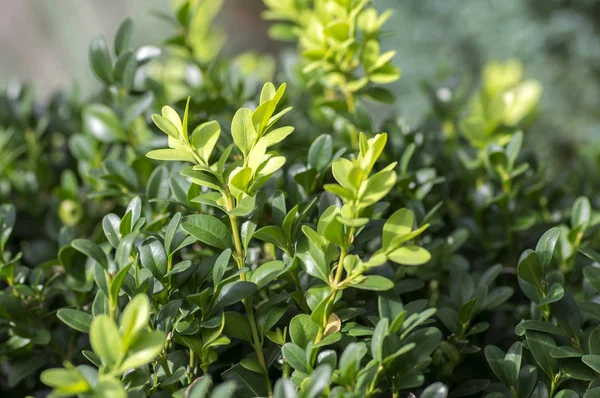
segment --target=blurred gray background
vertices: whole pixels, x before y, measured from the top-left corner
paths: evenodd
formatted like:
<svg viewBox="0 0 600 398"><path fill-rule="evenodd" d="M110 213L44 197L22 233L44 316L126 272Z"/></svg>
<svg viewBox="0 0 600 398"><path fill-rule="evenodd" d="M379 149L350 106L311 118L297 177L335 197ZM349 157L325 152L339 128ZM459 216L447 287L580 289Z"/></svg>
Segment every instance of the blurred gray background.
<svg viewBox="0 0 600 398"><path fill-rule="evenodd" d="M121 21L129 16L135 23L135 45L157 44L173 33L172 26L155 14L162 13L173 14L175 0L0 0L0 88L13 79L35 82L38 95L44 97L76 81L86 94L101 86L93 78L88 61L88 43L93 37L104 35L110 44ZM266 33L267 25L260 20L260 12L263 8L261 0L226 0L217 22L228 30L227 52L233 52L249 48L268 51L269 43Z"/></svg>
<svg viewBox="0 0 600 398"><path fill-rule="evenodd" d="M600 136L600 0L374 0L379 9L394 8L395 14L386 26L390 34L386 40L386 47L397 50L396 63L402 68L402 78L394 85L401 113L415 124L427 113L427 101L420 88L422 81L435 79L447 72L460 71L476 75L486 60L518 57L523 61L527 77L539 79L544 87L542 102L542 120L533 133L542 144L550 138L555 142L570 141L596 141ZM168 12L174 0L0 0L0 88L13 78L36 83L38 96L42 97L75 81L79 83L84 93L91 93L97 85L88 67L87 46L92 36L103 35L111 41L120 22L130 16L136 24L136 44L156 44L171 32L169 24L152 14L158 12ZM265 34L268 24L259 18L263 7L261 0L225 0L225 5L217 21L229 32L225 51L233 53L246 49L277 52L281 45L270 41Z"/></svg>

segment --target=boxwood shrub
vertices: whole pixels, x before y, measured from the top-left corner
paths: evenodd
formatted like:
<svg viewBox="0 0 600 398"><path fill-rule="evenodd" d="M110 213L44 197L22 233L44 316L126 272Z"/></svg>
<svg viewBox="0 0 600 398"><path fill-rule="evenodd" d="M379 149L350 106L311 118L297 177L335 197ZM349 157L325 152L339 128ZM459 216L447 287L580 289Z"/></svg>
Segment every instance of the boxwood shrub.
<svg viewBox="0 0 600 398"><path fill-rule="evenodd" d="M393 57L411 57L380 46L390 11L378 12L368 0L264 0L271 38L289 43L280 57L248 52L233 56L221 51L226 39L212 22L222 2L186 0L172 13L173 35L156 46L135 47L133 20L123 21L112 44L99 37L89 45L91 71L104 87L94 96L82 99L75 87L39 104L30 85L11 84L0 96L0 386L1 396L156 397L423 397L600 398L600 279L596 164L577 155L561 175L549 174L524 133L537 118L542 85L526 76L518 60L490 61L475 87L453 78L422 84L432 109L420 125L407 124L388 85L401 77Z"/></svg>

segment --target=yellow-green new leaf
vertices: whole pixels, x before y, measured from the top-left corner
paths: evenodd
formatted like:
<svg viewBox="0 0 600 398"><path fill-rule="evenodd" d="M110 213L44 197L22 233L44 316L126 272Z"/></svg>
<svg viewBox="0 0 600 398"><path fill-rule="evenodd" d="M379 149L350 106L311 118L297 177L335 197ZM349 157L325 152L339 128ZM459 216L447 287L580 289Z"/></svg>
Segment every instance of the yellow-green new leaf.
<svg viewBox="0 0 600 398"><path fill-rule="evenodd" d="M122 338L118 330L115 322L106 314L103 314L96 317L92 322L90 329L90 342L93 349L104 365L110 368L116 365L122 358L124 350Z"/></svg>
<svg viewBox="0 0 600 398"><path fill-rule="evenodd" d="M294 131L294 127L288 126L278 128L268 133L262 137L260 141L264 141L267 148L268 148L282 141L289 135Z"/></svg>
<svg viewBox="0 0 600 398"><path fill-rule="evenodd" d="M266 83L265 83L261 91L260 98L260 104L261 104L267 101L272 100L275 95L276 91L276 89L273 83L269 82L268 82Z"/></svg>
<svg viewBox="0 0 600 398"><path fill-rule="evenodd" d="M120 381L114 377L110 376L101 376L97 384L94 389L96 397L109 398L127 398L127 393L124 388L124 387Z"/></svg>
<svg viewBox="0 0 600 398"><path fill-rule="evenodd" d="M252 121L254 128L260 137L265 132L268 125L270 119L275 111L276 105L275 101L269 100L259 105L253 113L252 116Z"/></svg>
<svg viewBox="0 0 600 398"><path fill-rule="evenodd" d="M252 123L252 116L253 112L247 108L240 108L235 114L232 121L231 130L232 136L235 144L246 157L249 152L256 139L257 133Z"/></svg>
<svg viewBox="0 0 600 398"><path fill-rule="evenodd" d="M272 156L266 161L262 163L258 170L258 176L259 178L268 176L272 174L281 168L286 163L286 158L282 156Z"/></svg>
<svg viewBox="0 0 600 398"><path fill-rule="evenodd" d="M252 169L248 167L238 167L230 174L228 184L232 193L237 197L241 196L244 192L245 194L252 179Z"/></svg>
<svg viewBox="0 0 600 398"><path fill-rule="evenodd" d="M390 216L384 225L382 236L382 247L385 249L389 247L395 237L409 234L412 230L414 223L414 213L408 209L404 208L396 211Z"/></svg>
<svg viewBox="0 0 600 398"><path fill-rule="evenodd" d="M383 170L369 178L360 198L360 206L365 207L372 205L380 200L391 190L395 183L397 178L395 171Z"/></svg>
<svg viewBox="0 0 600 398"><path fill-rule="evenodd" d="M162 116L157 114L153 114L152 119L156 126L162 131L175 139L179 139L180 133L176 126L168 119Z"/></svg>
<svg viewBox="0 0 600 398"><path fill-rule="evenodd" d="M123 339L123 343L125 350L132 343L147 324L149 319L150 309L151 309L148 297L144 294L137 294L126 307L121 316L120 323L120 332Z"/></svg>
<svg viewBox="0 0 600 398"><path fill-rule="evenodd" d="M431 254L425 249L421 247L414 245L407 245L409 246L404 246L397 249L388 254L388 258L392 261L404 265L412 265L412 266L425 264L430 260Z"/></svg>
<svg viewBox="0 0 600 398"><path fill-rule="evenodd" d="M147 157L153 159L157 160L172 161L183 161L195 163L194 157L188 152L182 149L174 149L166 148L164 149L152 150L146 154Z"/></svg>
<svg viewBox="0 0 600 398"><path fill-rule="evenodd" d="M180 134L183 130L183 125L180 117L176 111L171 107L169 106L163 106L162 111L162 116L167 119L174 125Z"/></svg>
<svg viewBox="0 0 600 398"><path fill-rule="evenodd" d="M40 376L42 382L47 385L54 388L54 392L63 396L71 396L88 392L90 391L91 387L87 380L77 368L65 369L54 368L46 370Z"/></svg>
<svg viewBox="0 0 600 398"><path fill-rule="evenodd" d="M127 356L119 368L119 372L122 373L130 369L135 369L148 363L157 357L161 352L163 348L165 340L165 336L163 332L159 331L154 331L150 332L147 332L141 335L129 348Z"/></svg>
<svg viewBox="0 0 600 398"><path fill-rule="evenodd" d="M349 173L353 166L353 164L350 160L343 158L338 158L333 162L332 167L332 173L337 182L343 187L349 190L352 189L352 185L349 180Z"/></svg>
<svg viewBox="0 0 600 398"><path fill-rule="evenodd" d="M191 145L203 161L208 164L211 155L220 135L221 131L219 123L215 121L210 121L202 124L195 129L194 130L191 136Z"/></svg>

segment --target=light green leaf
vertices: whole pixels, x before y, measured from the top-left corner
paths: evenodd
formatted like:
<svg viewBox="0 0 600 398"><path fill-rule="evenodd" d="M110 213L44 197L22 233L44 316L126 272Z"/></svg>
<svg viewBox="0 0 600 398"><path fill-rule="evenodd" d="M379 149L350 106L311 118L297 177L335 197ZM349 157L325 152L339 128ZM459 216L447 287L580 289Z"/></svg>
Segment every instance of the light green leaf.
<svg viewBox="0 0 600 398"><path fill-rule="evenodd" d="M115 323L108 315L102 314L93 319L90 329L90 342L93 349L104 365L110 368L118 364L120 361L124 353L123 341Z"/></svg>
<svg viewBox="0 0 600 398"><path fill-rule="evenodd" d="M388 254L388 258L393 261L399 264L406 265L421 265L427 263L431 258L431 254L425 249L421 247L414 245L406 245L408 246L403 246L395 250Z"/></svg>
<svg viewBox="0 0 600 398"><path fill-rule="evenodd" d="M125 349L134 341L135 341L141 331L147 326L151 309L149 300L146 294L138 294L128 304L122 314L120 320L120 331Z"/></svg>
<svg viewBox="0 0 600 398"><path fill-rule="evenodd" d="M113 110L102 104L90 104L85 107L82 114L82 120L84 132L91 135L101 142L109 143L127 140L127 135L116 114Z"/></svg>

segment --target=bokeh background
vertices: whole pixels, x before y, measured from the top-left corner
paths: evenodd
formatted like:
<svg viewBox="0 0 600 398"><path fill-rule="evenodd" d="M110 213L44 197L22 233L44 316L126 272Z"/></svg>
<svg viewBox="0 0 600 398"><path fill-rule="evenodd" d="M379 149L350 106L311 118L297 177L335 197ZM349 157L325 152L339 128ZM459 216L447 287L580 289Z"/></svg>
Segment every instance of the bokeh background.
<svg viewBox="0 0 600 398"><path fill-rule="evenodd" d="M411 123L418 123L426 114L429 105L422 89L422 82L436 80L454 74L476 77L486 60L517 57L523 61L527 77L539 79L544 87L541 106L541 116L529 135L543 151L575 145L592 154L598 153L600 137L600 0L375 0L376 7L395 9L394 17L385 25L389 33L385 42L388 48L397 50L396 62L402 70L402 77L394 86L400 111ZM111 41L120 22L128 16L135 20L136 44L156 44L173 29L159 16L170 9L172 0L0 0L0 87L15 79L34 82L39 98L45 98L53 92L77 82L84 94L91 94L98 86L88 66L87 47L91 38L102 34ZM278 54L283 46L267 38L266 31L269 24L259 18L263 7L261 0L225 0L225 5L217 21L227 32L226 52L234 53L247 49Z"/></svg>

